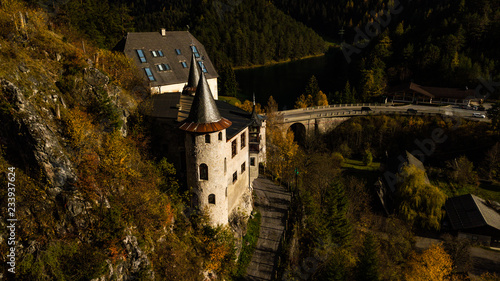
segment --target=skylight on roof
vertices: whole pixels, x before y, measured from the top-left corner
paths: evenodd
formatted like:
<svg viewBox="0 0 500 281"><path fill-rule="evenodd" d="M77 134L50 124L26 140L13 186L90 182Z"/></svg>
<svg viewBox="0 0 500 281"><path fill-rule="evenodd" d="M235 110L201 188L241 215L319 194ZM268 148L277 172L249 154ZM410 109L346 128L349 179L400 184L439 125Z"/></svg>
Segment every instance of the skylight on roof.
<svg viewBox="0 0 500 281"><path fill-rule="evenodd" d="M181 55L181 50L179 49L175 49L175 51L177 55Z"/></svg>
<svg viewBox="0 0 500 281"><path fill-rule="evenodd" d="M164 55L162 51L160 50L155 50L151 51L152 56L155 57L163 57Z"/></svg>
<svg viewBox="0 0 500 281"><path fill-rule="evenodd" d="M158 64L157 67L158 71L166 71L171 70L171 66L170 68L169 64Z"/></svg>
<svg viewBox="0 0 500 281"><path fill-rule="evenodd" d="M146 63L147 61L144 54L143 50L139 49L136 50L136 51L138 55L141 62L142 63Z"/></svg>
<svg viewBox="0 0 500 281"><path fill-rule="evenodd" d="M188 67L186 62L182 61L184 62L181 62L181 64L183 68L187 68Z"/></svg>
<svg viewBox="0 0 500 281"><path fill-rule="evenodd" d="M190 47L196 58L199 58L200 56L200 55L196 47L197 46L191 45Z"/></svg>
<svg viewBox="0 0 500 281"><path fill-rule="evenodd" d="M149 80L151 81L155 81L155 79L150 69L150 68L147 67L145 68L144 69L147 75Z"/></svg>
<svg viewBox="0 0 500 281"><path fill-rule="evenodd" d="M202 61L198 61L198 63L203 72L207 73L208 72L203 62Z"/></svg>

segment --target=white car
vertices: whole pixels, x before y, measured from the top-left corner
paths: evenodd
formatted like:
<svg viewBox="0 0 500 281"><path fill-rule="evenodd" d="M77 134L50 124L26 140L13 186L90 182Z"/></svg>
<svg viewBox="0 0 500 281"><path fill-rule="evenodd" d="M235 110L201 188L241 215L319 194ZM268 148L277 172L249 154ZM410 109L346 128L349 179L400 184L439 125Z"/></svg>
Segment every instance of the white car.
<svg viewBox="0 0 500 281"><path fill-rule="evenodd" d="M473 113L472 116L478 118L485 118L487 117L483 114L479 113Z"/></svg>

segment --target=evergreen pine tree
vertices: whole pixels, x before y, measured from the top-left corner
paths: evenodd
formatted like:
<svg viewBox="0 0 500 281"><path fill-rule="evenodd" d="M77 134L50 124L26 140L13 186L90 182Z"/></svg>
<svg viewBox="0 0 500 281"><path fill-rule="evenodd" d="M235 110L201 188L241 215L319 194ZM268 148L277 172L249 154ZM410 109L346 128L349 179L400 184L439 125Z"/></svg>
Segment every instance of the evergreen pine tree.
<svg viewBox="0 0 500 281"><path fill-rule="evenodd" d="M348 200L344 190L344 186L340 183L336 182L331 185L326 191L324 198L323 206L327 206L324 210L324 220L327 224L327 231L330 236L333 243L343 245L347 244L350 234L351 226L347 218L348 204Z"/></svg>
<svg viewBox="0 0 500 281"><path fill-rule="evenodd" d="M378 269L378 256L377 258L378 247L376 239L372 233L368 233L363 244L363 251L360 257L359 262L356 268L356 281L376 281L380 280Z"/></svg>

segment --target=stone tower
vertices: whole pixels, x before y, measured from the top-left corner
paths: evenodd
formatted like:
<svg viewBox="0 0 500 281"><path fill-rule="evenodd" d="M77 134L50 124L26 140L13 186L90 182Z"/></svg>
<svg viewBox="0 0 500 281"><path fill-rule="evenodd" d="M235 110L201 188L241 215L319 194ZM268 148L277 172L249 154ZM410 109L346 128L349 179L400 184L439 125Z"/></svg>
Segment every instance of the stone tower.
<svg viewBox="0 0 500 281"><path fill-rule="evenodd" d="M228 209L227 186L225 180L224 169L225 161L223 152L227 149L226 138L226 129L231 126L231 122L221 116L211 92L206 77L201 70L200 75L189 116L182 124L179 129L186 131L185 145L186 151L186 164L187 180L188 186L192 188L192 203L197 206L202 210L206 210L210 217L211 223L215 225L228 223ZM197 67L195 63L190 67Z"/></svg>

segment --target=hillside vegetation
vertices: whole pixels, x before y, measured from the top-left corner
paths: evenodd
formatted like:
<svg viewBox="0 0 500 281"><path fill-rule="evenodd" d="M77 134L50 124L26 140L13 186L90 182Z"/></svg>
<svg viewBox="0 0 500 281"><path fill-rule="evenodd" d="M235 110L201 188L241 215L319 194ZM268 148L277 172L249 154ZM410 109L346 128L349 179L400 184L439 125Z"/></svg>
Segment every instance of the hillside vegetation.
<svg viewBox="0 0 500 281"><path fill-rule="evenodd" d="M155 159L151 156L149 144L150 127L147 118L140 113L140 103L147 92L131 61L121 55L93 47L89 41L75 40L68 26L55 27L46 13L16 0L1 0L0 5L0 122L0 171L6 175L10 168L15 171L16 225L16 276L18 280L88 280L102 277L108 280L148 279L153 276L158 280L201 280L204 272L227 277L234 268L235 253L233 236L228 229L206 227L206 218L191 210L186 211L173 166L165 159ZM0 218L2 222L0 252L8 253L6 239L9 234L4 224L7 214L7 188L1 188L0 193ZM5 187L8 183L8 177L0 177L0 184ZM1 263L6 263L7 256L2 254Z"/></svg>
<svg viewBox="0 0 500 281"><path fill-rule="evenodd" d="M83 2L78 0L69 0L63 3L55 4L55 18L60 22L69 23L101 47L111 48L129 31L143 32L148 31L158 31L163 27L169 30L184 30L189 29L206 48L209 56L218 69L224 64L229 63L233 66L245 66L298 58L309 55L321 53L325 50L323 40L311 29L284 14L271 3L263 0L237 1L214 0L204 1L200 0L180 1L140 1L134 0L125 2L113 0L88 0Z"/></svg>

